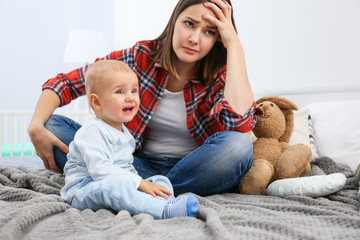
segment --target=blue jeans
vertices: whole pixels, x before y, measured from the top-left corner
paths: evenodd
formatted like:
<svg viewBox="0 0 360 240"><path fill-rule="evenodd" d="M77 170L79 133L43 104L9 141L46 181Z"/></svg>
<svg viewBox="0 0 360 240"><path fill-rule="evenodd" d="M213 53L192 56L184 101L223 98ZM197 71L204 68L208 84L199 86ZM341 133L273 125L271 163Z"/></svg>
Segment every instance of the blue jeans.
<svg viewBox="0 0 360 240"><path fill-rule="evenodd" d="M203 196L228 192L238 184L243 176L248 172L252 164L252 144L249 138L243 133L231 131L225 131L216 133L209 137L204 144L183 158L172 158L147 156L140 153L135 153L134 160L134 166L141 177L145 179L155 175L163 175L169 178L173 185L174 195L190 192ZM53 114L44 126L67 145L73 140L76 131L82 126L72 120L63 116ZM67 160L66 154L55 146L54 151L55 159L58 167L62 170Z"/></svg>
<svg viewBox="0 0 360 240"><path fill-rule="evenodd" d="M73 141L75 134L78 129L82 126L78 123L69 118L59 115L53 114L45 124L45 128L54 134L61 141L68 146ZM54 147L53 152L54 150L54 154L56 165L62 170L63 170L66 162L67 161L67 157L65 153L59 148L58 147Z"/></svg>

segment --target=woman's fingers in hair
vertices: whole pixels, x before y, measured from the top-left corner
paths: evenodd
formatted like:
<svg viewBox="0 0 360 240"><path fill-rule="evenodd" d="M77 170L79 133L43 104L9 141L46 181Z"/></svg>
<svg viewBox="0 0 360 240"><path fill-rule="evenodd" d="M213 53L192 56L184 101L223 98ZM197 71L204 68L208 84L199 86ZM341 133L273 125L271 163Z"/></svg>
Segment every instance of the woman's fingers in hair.
<svg viewBox="0 0 360 240"><path fill-rule="evenodd" d="M225 19L225 16L221 9L215 4L213 3L208 2L204 2L204 6L212 10L216 15L219 20L221 20Z"/></svg>
<svg viewBox="0 0 360 240"><path fill-rule="evenodd" d="M205 5L213 10L219 18L220 20L224 17L227 18L231 17L231 7L229 3L225 0L210 0L211 2L212 3L206 2L204 3Z"/></svg>
<svg viewBox="0 0 360 240"><path fill-rule="evenodd" d="M225 48L226 48L232 44L230 43L239 38L238 37L236 31L232 22L232 9L230 4L229 3L222 0L211 0L211 2L204 3L204 6L210 9L215 13L217 17L212 16L208 14L203 14L202 17L203 19L216 26L219 33L219 37Z"/></svg>
<svg viewBox="0 0 360 240"><path fill-rule="evenodd" d="M221 0L211 0L211 2L204 2L204 6L210 9L216 14L217 18L212 16L208 14L202 14L203 19L204 19L217 26L219 31L220 31L221 25L226 24L228 23L226 22L231 22L231 6L229 11L229 9L225 3Z"/></svg>

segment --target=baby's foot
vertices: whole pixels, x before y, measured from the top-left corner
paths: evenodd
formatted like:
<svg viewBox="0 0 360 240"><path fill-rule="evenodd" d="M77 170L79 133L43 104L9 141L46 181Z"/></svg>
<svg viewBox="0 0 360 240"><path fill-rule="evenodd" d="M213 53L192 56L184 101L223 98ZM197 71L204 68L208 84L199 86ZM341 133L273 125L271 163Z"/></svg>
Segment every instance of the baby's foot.
<svg viewBox="0 0 360 240"><path fill-rule="evenodd" d="M182 217L184 216L195 217L199 209L199 203L196 197L195 197L191 195L187 195L185 196L181 196L171 200L165 205L162 215L162 219L166 219L176 217Z"/></svg>

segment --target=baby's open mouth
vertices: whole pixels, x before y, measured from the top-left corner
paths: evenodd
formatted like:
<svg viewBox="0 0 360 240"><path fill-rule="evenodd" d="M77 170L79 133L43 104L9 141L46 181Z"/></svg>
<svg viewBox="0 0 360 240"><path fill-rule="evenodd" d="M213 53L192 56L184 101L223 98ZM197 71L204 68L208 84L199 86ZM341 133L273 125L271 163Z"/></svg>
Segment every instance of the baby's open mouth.
<svg viewBox="0 0 360 240"><path fill-rule="evenodd" d="M133 107L127 107L122 110L125 112L130 112L135 108Z"/></svg>

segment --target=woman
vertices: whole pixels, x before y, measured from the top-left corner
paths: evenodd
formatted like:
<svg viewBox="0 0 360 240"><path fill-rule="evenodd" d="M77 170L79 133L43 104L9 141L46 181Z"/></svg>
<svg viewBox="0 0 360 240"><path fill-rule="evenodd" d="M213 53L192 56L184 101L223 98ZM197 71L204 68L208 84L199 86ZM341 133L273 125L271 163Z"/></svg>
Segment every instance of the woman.
<svg viewBox="0 0 360 240"><path fill-rule="evenodd" d="M243 49L235 27L230 0L179 0L163 33L156 40L139 42L131 48L113 52L103 58L124 61L134 70L139 79L140 107L137 115L126 125L136 140L136 148L134 165L140 176L147 178L153 175L164 175L169 178L174 188L175 195L191 192L201 195L207 195L227 192L236 186L252 165L252 144L243 133L251 130L256 121L254 114L258 108L254 102L250 85L248 80ZM70 119L52 114L57 107L62 106L79 96L85 94L84 76L88 67L86 66L66 74L60 74L45 83L31 122L28 131L37 153L43 161L46 168L61 172L65 163L69 145L80 125Z"/></svg>

